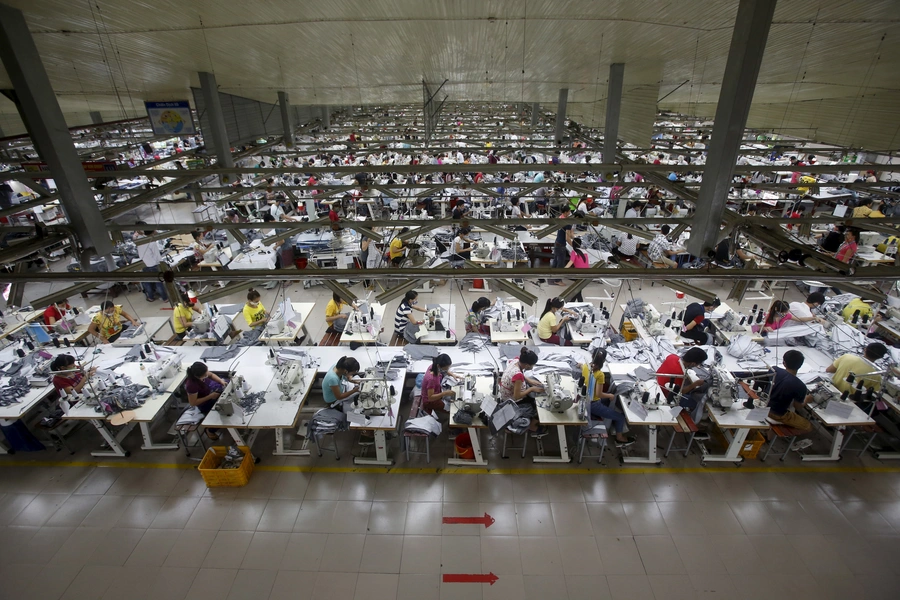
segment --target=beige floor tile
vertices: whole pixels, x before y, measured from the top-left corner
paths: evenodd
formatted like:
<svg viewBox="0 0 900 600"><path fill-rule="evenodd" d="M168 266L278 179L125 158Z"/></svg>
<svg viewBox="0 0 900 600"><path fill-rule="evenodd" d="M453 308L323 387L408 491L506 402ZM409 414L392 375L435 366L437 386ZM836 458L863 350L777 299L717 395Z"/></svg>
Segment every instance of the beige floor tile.
<svg viewBox="0 0 900 600"><path fill-rule="evenodd" d="M617 523L619 519L617 510L611 514L603 513L604 519L601 523L608 523L607 527L614 528L614 532L601 534L596 523L594 527L598 535L628 535L627 527L632 535L668 535L669 531L656 502L628 502L622 504L622 511L625 517L624 527ZM592 523L595 519L592 512Z"/></svg>
<svg viewBox="0 0 900 600"><path fill-rule="evenodd" d="M119 519L115 522L115 526L121 528L149 528L155 518L166 502L168 498L161 496L134 496L128 506L124 511Z"/></svg>
<svg viewBox="0 0 900 600"><path fill-rule="evenodd" d="M281 570L276 573L276 578L269 596L269 600L307 600L311 598L318 574L315 572L301 571Z"/></svg>
<svg viewBox="0 0 900 600"><path fill-rule="evenodd" d="M42 568L37 575L33 576L25 587L26 591L20 598L26 599L41 599L48 598L57 599L62 596L82 570L82 565L52 565ZM22 569L32 569L30 566Z"/></svg>
<svg viewBox="0 0 900 600"><path fill-rule="evenodd" d="M407 517L407 503L403 502L384 502L374 501L369 514L368 533L373 534L400 535L404 534Z"/></svg>
<svg viewBox="0 0 900 600"><path fill-rule="evenodd" d="M199 570L188 593L187 598L201 600L220 600L227 597L237 574L239 570L231 568L205 568Z"/></svg>
<svg viewBox="0 0 900 600"><path fill-rule="evenodd" d="M480 572L485 573L493 572L498 575L513 574L523 574L523 569L518 536L491 536L481 538L481 551L482 563Z"/></svg>
<svg viewBox="0 0 900 600"><path fill-rule="evenodd" d="M566 576L566 588L569 600L609 600L611 597L608 584L605 576L599 575L591 575L589 576Z"/></svg>
<svg viewBox="0 0 900 600"><path fill-rule="evenodd" d="M441 577L438 573L426 574L400 573L398 583L397 600L439 600L440 596L440 583Z"/></svg>
<svg viewBox="0 0 900 600"><path fill-rule="evenodd" d="M357 573L335 572L319 572L313 590L312 600L327 600L350 599L355 597L355 593L358 577Z"/></svg>
<svg viewBox="0 0 900 600"><path fill-rule="evenodd" d="M257 526L257 531L286 532L288 533L292 531L300 509L301 501L290 499L270 499L268 502Z"/></svg>
<svg viewBox="0 0 900 600"><path fill-rule="evenodd" d="M401 573L417 574L441 573L442 555L441 536L427 536L405 535L403 545L401 561Z"/></svg>
<svg viewBox="0 0 900 600"><path fill-rule="evenodd" d="M351 534L329 534L322 555L320 569L338 572L353 573L358 573L366 536Z"/></svg>
<svg viewBox="0 0 900 600"><path fill-rule="evenodd" d="M491 600L521 599L526 597L525 582L524 576L520 573L505 573L501 575L494 573L500 578L491 585L481 584L482 599ZM466 584L469 587L476 584Z"/></svg>
<svg viewBox="0 0 900 600"><path fill-rule="evenodd" d="M168 498L151 524L149 528L176 529L180 529L185 527L199 503L200 497L182 496L184 497L174 496Z"/></svg>
<svg viewBox="0 0 900 600"><path fill-rule="evenodd" d="M561 575L527 575L523 577L525 590L525 600L543 600L547 598L552 598L556 594L564 593L566 589L565 578Z"/></svg>
<svg viewBox="0 0 900 600"><path fill-rule="evenodd" d="M802 559L807 569L815 575L852 575L851 571L842 558L836 547L828 543L823 535L787 535L788 540Z"/></svg>
<svg viewBox="0 0 900 600"><path fill-rule="evenodd" d="M407 535L440 535L442 531L443 503L433 502L416 502L407 504L407 514L404 532Z"/></svg>
<svg viewBox="0 0 900 600"><path fill-rule="evenodd" d="M531 575L563 575L562 560L555 537L527 536L519 536L519 544L522 561L522 572Z"/></svg>
<svg viewBox="0 0 900 600"><path fill-rule="evenodd" d="M49 517L45 523L46 526L67 526L78 527L87 516L102 497L94 495L74 495L68 497L58 510Z"/></svg>
<svg viewBox="0 0 900 600"><path fill-rule="evenodd" d="M632 575L616 574L614 575L607 575L607 582L611 598L614 600L656 600L647 575Z"/></svg>
<svg viewBox="0 0 900 600"><path fill-rule="evenodd" d="M131 597L140 598L145 591L155 582L160 569L156 567L137 566L133 567L125 566L117 569L112 575L109 585L100 599L105 600L118 600L124 597Z"/></svg>
<svg viewBox="0 0 900 600"><path fill-rule="evenodd" d="M603 572L603 567L598 549L594 538L585 536L565 537L559 536L557 540L562 563L563 571L566 576L583 575L595 575Z"/></svg>
<svg viewBox="0 0 900 600"><path fill-rule="evenodd" d="M113 578L123 567L107 566L87 566L82 568L60 598L66 600L80 600L84 598L102 598L106 591L112 583Z"/></svg>
<svg viewBox="0 0 900 600"><path fill-rule="evenodd" d="M550 504L556 536L593 536L593 530L591 526L591 520L585 503L565 503L553 502Z"/></svg>
<svg viewBox="0 0 900 600"><path fill-rule="evenodd" d="M225 499L219 498L200 498L200 499L185 526L186 529L200 529L218 531L226 519L234 501L232 498Z"/></svg>
<svg viewBox="0 0 900 600"><path fill-rule="evenodd" d="M61 565L84 565L105 538L109 530L105 529L80 527L75 529L50 560L50 564Z"/></svg>
<svg viewBox="0 0 900 600"><path fill-rule="evenodd" d="M766 573L768 569L763 562L751 540L747 536L735 535L711 535L706 538L723 562L729 574Z"/></svg>
<svg viewBox="0 0 900 600"><path fill-rule="evenodd" d="M692 573L688 575L694 587L695 595L696 598L710 599L714 598L726 600L733 598L736 593L732 577L724 573Z"/></svg>
<svg viewBox="0 0 900 600"><path fill-rule="evenodd" d="M181 530L167 529L148 529L125 563L129 567L135 566L158 567L164 564L169 553L177 540Z"/></svg>
<svg viewBox="0 0 900 600"><path fill-rule="evenodd" d="M618 537L595 537L605 574L630 575L644 575L645 572L641 558L634 540L631 536L620 536Z"/></svg>
<svg viewBox="0 0 900 600"><path fill-rule="evenodd" d="M443 502L461 502L465 503L478 501L479 493L479 486L478 475L451 475L443 477Z"/></svg>
<svg viewBox="0 0 900 600"><path fill-rule="evenodd" d="M297 518L294 525L293 532L308 533L330 533L332 524L332 519L334 512L334 501L314 500L316 501L304 500L300 507Z"/></svg>
<svg viewBox="0 0 900 600"><path fill-rule="evenodd" d="M9 523L10 525L39 527L43 526L54 513L65 503L69 496L65 494L39 494L13 519Z"/></svg>
<svg viewBox="0 0 900 600"><path fill-rule="evenodd" d="M481 566L481 549L480 536L442 536L441 541L441 568L443 573L477 573Z"/></svg>
<svg viewBox="0 0 900 600"><path fill-rule="evenodd" d="M259 498L266 499L270 498L279 477L280 473L264 471L254 473L247 485L237 489L236 498L240 499Z"/></svg>
<svg viewBox="0 0 900 600"><path fill-rule="evenodd" d="M344 477L339 497L339 500L352 501L365 501L370 502L374 499L377 480L377 474L363 473L347 473Z"/></svg>
<svg viewBox="0 0 900 600"><path fill-rule="evenodd" d="M850 523L860 534L867 535L882 535L892 533L897 533L889 523L877 510L877 504L872 502L864 501L859 502L834 502L837 507Z"/></svg>
<svg viewBox="0 0 900 600"><path fill-rule="evenodd" d="M789 535L810 535L820 533L815 523L796 500L788 500L786 501L769 501L765 502L767 511L769 512L784 534Z"/></svg>
<svg viewBox="0 0 900 600"><path fill-rule="evenodd" d="M802 509L814 523L819 533L830 535L854 535L859 533L835 503L830 500L804 500L802 499L798 501Z"/></svg>
<svg viewBox="0 0 900 600"><path fill-rule="evenodd" d="M415 474L409 476L409 502L439 502L443 501L443 484L441 476L428 474Z"/></svg>
<svg viewBox="0 0 900 600"><path fill-rule="evenodd" d="M714 573L728 573L725 563L728 554L723 555L709 536L699 535L676 535L671 537L681 559L682 568L676 571L666 571L660 572L647 569L648 574L662 574L705 572Z"/></svg>
<svg viewBox="0 0 900 600"><path fill-rule="evenodd" d="M400 572L404 536L394 535L367 535L365 541L359 569L360 573L372 573L395 574Z"/></svg>
<svg viewBox="0 0 900 600"><path fill-rule="evenodd" d="M5 526L11 524L14 520L37 496L37 494L25 494L11 493L5 495L0 501L0 526Z"/></svg>
<svg viewBox="0 0 900 600"><path fill-rule="evenodd" d="M547 483L547 477L543 475L515 475L512 480L513 488L513 496L515 503L549 503L550 499L550 495Z"/></svg>
<svg viewBox="0 0 900 600"><path fill-rule="evenodd" d="M367 573L360 573L357 580L355 595L355 600L395 600L398 592L399 574Z"/></svg>
<svg viewBox="0 0 900 600"><path fill-rule="evenodd" d="M518 535L518 526L515 505L510 503L499 503L495 504L487 503L480 503L478 514L489 514L494 520L490 527L480 529L480 535L485 536L513 536Z"/></svg>
<svg viewBox="0 0 900 600"><path fill-rule="evenodd" d="M241 569L278 571L290 538L291 533L257 531L253 536L241 564Z"/></svg>
<svg viewBox="0 0 900 600"><path fill-rule="evenodd" d="M105 537L88 559L87 565L106 565L119 566L124 565L142 538L146 530L129 528L114 528L108 530Z"/></svg>
<svg viewBox="0 0 900 600"><path fill-rule="evenodd" d="M579 475L578 479L582 489L582 493L586 502L619 502L620 500L615 484L609 477L593 475Z"/></svg>
<svg viewBox="0 0 900 600"><path fill-rule="evenodd" d="M126 470L113 468L107 469L95 469L83 482L74 493L91 495L106 494L117 478Z"/></svg>
<svg viewBox="0 0 900 600"><path fill-rule="evenodd" d="M184 529L181 532L169 553L163 566L168 567L183 567L200 569L217 535L217 531Z"/></svg>
<svg viewBox="0 0 900 600"><path fill-rule="evenodd" d="M24 546L16 549L14 557L6 560L12 563L45 564L51 561L67 540L75 531L75 527L43 527L36 532L27 542Z"/></svg>
<svg viewBox="0 0 900 600"><path fill-rule="evenodd" d="M670 536L635 536L634 540L642 560L647 575L660 574L679 574L685 572L685 567L680 557L679 552Z"/></svg>
<svg viewBox="0 0 900 600"><path fill-rule="evenodd" d="M284 552L279 569L284 570L318 571L321 561L322 551L327 541L328 534L320 533L292 533Z"/></svg>
<svg viewBox="0 0 900 600"><path fill-rule="evenodd" d="M306 493L312 476L308 473L282 472L279 475L271 494L271 498L302 500Z"/></svg>
<svg viewBox="0 0 900 600"><path fill-rule="evenodd" d="M226 600L257 600L260 598L268 598L274 584L276 577L276 571L240 569L236 575Z"/></svg>
<svg viewBox="0 0 900 600"><path fill-rule="evenodd" d="M364 501L338 501L334 503L334 511L332 516L331 533L364 534L368 531L368 524L372 502Z"/></svg>
<svg viewBox="0 0 900 600"><path fill-rule="evenodd" d="M200 569L181 567L168 567L164 566L157 571L154 579L147 588L145 598L149 600L160 598L170 598L174 600L185 600Z"/></svg>
<svg viewBox="0 0 900 600"><path fill-rule="evenodd" d="M730 501L728 503L732 511L739 522L746 535L774 535L781 534L782 532L772 514L770 514L765 503L757 501L742 502L740 501Z"/></svg>
<svg viewBox="0 0 900 600"><path fill-rule="evenodd" d="M648 575L647 578L656 597L675 600L692 600L697 596L693 584L689 575L685 574L670 574L658 575Z"/></svg>
<svg viewBox="0 0 900 600"><path fill-rule="evenodd" d="M224 521L220 527L220 530L227 531L255 531L259 524L260 520L268 502L265 498L236 498L231 505L228 513Z"/></svg>
<svg viewBox="0 0 900 600"><path fill-rule="evenodd" d="M548 489L549 499L551 503L570 503L574 502L581 503L585 502L585 498L583 493L579 476L566 474L564 475L550 475L546 477L546 481Z"/></svg>
<svg viewBox="0 0 900 600"><path fill-rule="evenodd" d="M81 523L82 527L112 528L125 512L133 500L132 496L102 496Z"/></svg>
<svg viewBox="0 0 900 600"><path fill-rule="evenodd" d="M246 531L219 531L203 563L204 569L239 569L255 532Z"/></svg>
<svg viewBox="0 0 900 600"><path fill-rule="evenodd" d="M551 536L556 534L554 524L552 511L549 503L515 503L517 515L517 527L520 536Z"/></svg>
<svg viewBox="0 0 900 600"><path fill-rule="evenodd" d="M502 503L510 503L514 502L513 493L513 483L514 475L481 474L476 476L478 488L478 500L483 503L489 503L493 504Z"/></svg>
<svg viewBox="0 0 900 600"><path fill-rule="evenodd" d="M303 500L326 500L335 501L339 499L344 478L344 473L314 473L311 477Z"/></svg>
<svg viewBox="0 0 900 600"><path fill-rule="evenodd" d="M483 517L484 513L480 509L480 503L456 503L444 502L442 506L442 517ZM441 535L480 535L485 528L483 524L474 524L465 523L461 524L442 524L441 531Z"/></svg>

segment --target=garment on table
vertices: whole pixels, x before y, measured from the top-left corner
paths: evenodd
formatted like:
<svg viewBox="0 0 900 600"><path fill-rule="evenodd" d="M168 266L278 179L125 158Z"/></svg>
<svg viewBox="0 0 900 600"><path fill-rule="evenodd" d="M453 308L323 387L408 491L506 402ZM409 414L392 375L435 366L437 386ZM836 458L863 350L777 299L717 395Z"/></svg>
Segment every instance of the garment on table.
<svg viewBox="0 0 900 600"><path fill-rule="evenodd" d="M205 361L223 361L233 359L238 355L240 351L238 347L234 345L226 347L218 346L206 347L201 355L200 360Z"/></svg>
<svg viewBox="0 0 900 600"><path fill-rule="evenodd" d="M508 365L501 378L499 384L500 397L501 401L515 401L513 397L513 391L515 382L520 381L525 382L525 377L519 365L517 360L511 360Z"/></svg>
<svg viewBox="0 0 900 600"><path fill-rule="evenodd" d="M249 326L250 324L263 319L266 315L266 309L260 301L256 307L249 306L249 303L244 305L242 313L246 322ZM255 326L259 328L259 325Z"/></svg>
<svg viewBox="0 0 900 600"><path fill-rule="evenodd" d="M852 218L865 218L869 216L872 210L869 206L859 206L854 208L852 215Z"/></svg>
<svg viewBox="0 0 900 600"><path fill-rule="evenodd" d="M398 307L396 312L394 322L394 332L397 334L402 336L406 328L410 321L410 316L412 312L412 306L405 300L403 300Z"/></svg>
<svg viewBox="0 0 900 600"><path fill-rule="evenodd" d="M551 338L554 334L552 328L558 324L558 317L551 311L549 311L542 316L538 324L538 337L543 340Z"/></svg>
<svg viewBox="0 0 900 600"><path fill-rule="evenodd" d="M865 389L872 387L879 391L881 384L881 376L860 377L872 372L878 370L876 366L864 358L854 354L847 353L841 356L834 361L832 365L836 370L832 377L832 384L841 392L854 390L861 378ZM851 372L856 376L853 384L848 383L846 379Z"/></svg>
<svg viewBox="0 0 900 600"><path fill-rule="evenodd" d="M794 402L802 403L806 397L808 393L807 387L799 378L780 367L775 367L775 376L771 388L768 406L771 414L778 416L784 415L791 407Z"/></svg>
<svg viewBox="0 0 900 600"><path fill-rule="evenodd" d="M176 334L180 334L185 332L186 328L182 323L182 317L190 326L193 316L192 317L193 310L188 306L180 303L173 309L173 327Z"/></svg>
<svg viewBox="0 0 900 600"><path fill-rule="evenodd" d="M113 315L106 315L103 310L94 315L92 322L97 324L100 335L108 339L112 336L118 334L122 331L123 327L121 320L121 316L123 311L121 305L115 305Z"/></svg>
<svg viewBox="0 0 900 600"><path fill-rule="evenodd" d="M789 310L791 315L796 318L805 319L809 319L813 316L810 306L804 302L791 302L789 305Z"/></svg>

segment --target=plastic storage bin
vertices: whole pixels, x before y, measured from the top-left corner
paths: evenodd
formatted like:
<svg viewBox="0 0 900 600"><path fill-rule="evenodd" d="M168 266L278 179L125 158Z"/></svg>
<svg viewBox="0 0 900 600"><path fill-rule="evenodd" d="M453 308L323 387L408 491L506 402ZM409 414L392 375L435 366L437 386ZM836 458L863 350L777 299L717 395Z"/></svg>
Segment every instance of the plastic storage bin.
<svg viewBox="0 0 900 600"><path fill-rule="evenodd" d="M223 446L214 446L209 448L200 463L198 469L208 487L241 487L247 484L253 471L254 461L249 448L245 446L238 447L244 455L241 465L238 469L217 469L228 449Z"/></svg>

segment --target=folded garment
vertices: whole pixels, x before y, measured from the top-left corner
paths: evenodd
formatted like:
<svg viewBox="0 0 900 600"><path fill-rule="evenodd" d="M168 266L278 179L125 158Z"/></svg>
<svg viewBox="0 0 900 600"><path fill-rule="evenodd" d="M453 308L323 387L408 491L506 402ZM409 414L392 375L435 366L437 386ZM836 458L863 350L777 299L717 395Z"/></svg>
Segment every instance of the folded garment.
<svg viewBox="0 0 900 600"><path fill-rule="evenodd" d="M237 356L240 350L235 344L227 347L215 346L206 348L201 355L200 359L206 361L223 361L232 359Z"/></svg>

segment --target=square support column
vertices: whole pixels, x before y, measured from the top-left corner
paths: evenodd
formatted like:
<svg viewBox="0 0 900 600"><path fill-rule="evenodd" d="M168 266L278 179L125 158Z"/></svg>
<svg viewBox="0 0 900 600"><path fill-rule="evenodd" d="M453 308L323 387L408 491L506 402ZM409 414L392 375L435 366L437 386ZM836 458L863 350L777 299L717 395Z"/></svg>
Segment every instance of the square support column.
<svg viewBox="0 0 900 600"><path fill-rule="evenodd" d="M198 72L201 88L210 128L209 132L203 131L204 140L211 140L217 159L217 167L224 169L233 168L234 164L232 156L220 100L216 78L214 74L206 72ZM223 173L219 175L221 183L232 183L234 175L227 173Z"/></svg>
<svg viewBox="0 0 900 600"><path fill-rule="evenodd" d="M557 113L556 118L555 137L555 141L557 145L561 144L564 136L567 104L568 89L564 88L559 90Z"/></svg>
<svg viewBox="0 0 900 600"><path fill-rule="evenodd" d="M536 102L532 104L531 111L531 128L533 129L537 127L539 121L540 113L540 103Z"/></svg>
<svg viewBox="0 0 900 600"><path fill-rule="evenodd" d="M92 124L99 124L103 123L103 119L100 112L98 111L93 111L89 112Z"/></svg>
<svg viewBox="0 0 900 600"><path fill-rule="evenodd" d="M612 164L616 162L616 156L624 77L624 63L614 63L610 65L607 94L603 154L603 163Z"/></svg>
<svg viewBox="0 0 900 600"><path fill-rule="evenodd" d="M287 93L279 90L278 95L283 131L284 141L286 148L292 148L294 144L293 133L293 126L289 102L289 97Z"/></svg>
<svg viewBox="0 0 900 600"><path fill-rule="evenodd" d="M687 249L695 256L705 256L716 244L739 151L744 132L777 0L741 0L739 5L707 154L708 158L704 171Z"/></svg>
<svg viewBox="0 0 900 600"><path fill-rule="evenodd" d="M110 270L116 268L111 255L113 247L103 219L55 95L24 16L20 10L0 4L0 58L15 89L3 92L13 100L40 157L49 167L58 189L63 210L85 252L81 258L86 259L90 251L105 257Z"/></svg>

